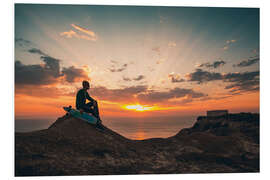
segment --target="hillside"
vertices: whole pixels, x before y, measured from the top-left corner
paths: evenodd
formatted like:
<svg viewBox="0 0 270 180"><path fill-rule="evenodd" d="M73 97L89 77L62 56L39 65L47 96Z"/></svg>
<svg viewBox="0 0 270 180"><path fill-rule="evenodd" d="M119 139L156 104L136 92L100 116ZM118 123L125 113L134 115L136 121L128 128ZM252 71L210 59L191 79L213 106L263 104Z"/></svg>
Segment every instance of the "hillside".
<svg viewBox="0 0 270 180"><path fill-rule="evenodd" d="M100 132L91 125L77 119L66 116L59 118L47 129L25 133L15 133L15 176L21 176L84 175L134 174L192 173L214 173L245 172L259 172L259 114L243 113L238 114L231 114L227 117L223 116L213 118L199 117L193 127L180 130L175 136L167 138L157 138L142 140L131 140L124 137L106 127L104 132Z"/></svg>

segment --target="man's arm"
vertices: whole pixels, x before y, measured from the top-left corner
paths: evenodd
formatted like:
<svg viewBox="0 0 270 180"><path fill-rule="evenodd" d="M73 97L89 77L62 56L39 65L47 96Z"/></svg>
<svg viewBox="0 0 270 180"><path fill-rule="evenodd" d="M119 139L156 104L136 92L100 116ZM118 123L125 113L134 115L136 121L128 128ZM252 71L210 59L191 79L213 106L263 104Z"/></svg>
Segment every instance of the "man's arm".
<svg viewBox="0 0 270 180"><path fill-rule="evenodd" d="M91 96L90 97L87 91L86 93L86 97L89 101L94 102L95 102L95 98L94 100Z"/></svg>

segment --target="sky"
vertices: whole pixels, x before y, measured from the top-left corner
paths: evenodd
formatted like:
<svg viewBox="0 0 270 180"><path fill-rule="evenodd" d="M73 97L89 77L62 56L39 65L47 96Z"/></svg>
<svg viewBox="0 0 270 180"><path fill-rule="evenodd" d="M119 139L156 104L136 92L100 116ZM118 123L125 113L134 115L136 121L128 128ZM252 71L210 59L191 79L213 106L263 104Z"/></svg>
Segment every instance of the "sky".
<svg viewBox="0 0 270 180"><path fill-rule="evenodd" d="M153 117L173 117L204 115L207 110L227 109L231 112L259 112L259 63L260 59L259 48L259 8L221 8L134 6L43 5L26 4L15 4L15 60L14 64L15 72L15 115L16 119L25 118L55 118L64 115L63 106L74 105L76 92L80 89L82 80L89 80L91 85L89 93L99 104L101 118L129 118L136 122L136 117L149 119L150 122Z"/></svg>

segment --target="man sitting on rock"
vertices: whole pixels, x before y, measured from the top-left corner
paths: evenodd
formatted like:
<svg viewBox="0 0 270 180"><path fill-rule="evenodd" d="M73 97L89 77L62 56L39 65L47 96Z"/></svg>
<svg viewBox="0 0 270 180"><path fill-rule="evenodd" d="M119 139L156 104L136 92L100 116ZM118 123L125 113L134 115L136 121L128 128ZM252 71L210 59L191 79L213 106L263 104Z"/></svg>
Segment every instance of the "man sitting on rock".
<svg viewBox="0 0 270 180"><path fill-rule="evenodd" d="M90 89L90 85L88 81L83 81L82 84L83 88L78 91L76 97L76 109L80 111L80 113L87 112L85 113L90 113L97 118L99 123L101 123L100 117L99 114L98 104L96 100L89 96L87 90ZM86 99L87 99L91 102L86 103Z"/></svg>

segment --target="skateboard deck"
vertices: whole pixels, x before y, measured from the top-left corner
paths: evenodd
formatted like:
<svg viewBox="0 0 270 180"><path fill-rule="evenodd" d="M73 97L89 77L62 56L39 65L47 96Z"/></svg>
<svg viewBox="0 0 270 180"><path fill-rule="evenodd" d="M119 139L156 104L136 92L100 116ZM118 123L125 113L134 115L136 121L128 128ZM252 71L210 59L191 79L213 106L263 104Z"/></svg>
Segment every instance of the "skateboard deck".
<svg viewBox="0 0 270 180"><path fill-rule="evenodd" d="M84 113L79 113L81 112L75 109L70 106L68 107L63 107L64 110L71 115L76 118L80 119L89 123L92 124L96 125L98 121L98 119L90 114L83 112Z"/></svg>

